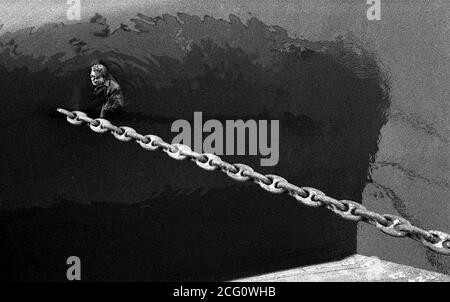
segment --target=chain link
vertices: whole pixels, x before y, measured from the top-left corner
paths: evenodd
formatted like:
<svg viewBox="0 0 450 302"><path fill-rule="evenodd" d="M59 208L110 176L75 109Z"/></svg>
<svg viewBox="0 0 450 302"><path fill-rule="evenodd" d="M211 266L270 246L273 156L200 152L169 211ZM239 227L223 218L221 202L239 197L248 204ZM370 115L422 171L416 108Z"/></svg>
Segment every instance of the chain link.
<svg viewBox="0 0 450 302"><path fill-rule="evenodd" d="M97 125L93 124L95 123L90 123L89 127L90 127L91 130L97 133L104 133L108 131L110 131L105 127L113 125L109 122L109 121L105 119L98 118L93 121L97 122Z"/></svg>
<svg viewBox="0 0 450 302"><path fill-rule="evenodd" d="M343 218L347 220L354 221L358 222L359 221L363 220L363 217L355 214L355 210L357 209L362 210L366 210L366 208L360 204L356 202L349 200L340 200L340 202L344 207L343 211L338 209L336 211L335 208L331 209L334 213Z"/></svg>
<svg viewBox="0 0 450 302"><path fill-rule="evenodd" d="M175 150L168 149L164 151L172 158L178 160L183 160L187 158L187 156L183 154L182 150L186 148L188 148L188 146L180 144L175 144L171 145L173 146Z"/></svg>
<svg viewBox="0 0 450 302"><path fill-rule="evenodd" d="M77 120L80 121L86 122L89 126L99 125L99 122L98 122L91 118L85 115L77 115Z"/></svg>
<svg viewBox="0 0 450 302"><path fill-rule="evenodd" d="M258 184L263 188L269 186L271 183L271 181L267 176L257 172L252 169L251 170L251 171L246 172L246 175L254 182Z"/></svg>
<svg viewBox="0 0 450 302"><path fill-rule="evenodd" d="M236 173L240 170L239 169L235 167L235 166L224 161L220 159L220 161L216 161L211 163L219 167L221 171L225 173L228 171L229 172Z"/></svg>
<svg viewBox="0 0 450 302"><path fill-rule="evenodd" d="M205 170L210 171L216 170L220 168L218 165L213 164L214 160L216 163L222 161L219 157L213 154L207 153L203 153L199 155L202 156L207 160L204 161L200 160L200 157L194 157L193 159L197 165L198 166Z"/></svg>
<svg viewBox="0 0 450 302"><path fill-rule="evenodd" d="M278 194L279 193L284 193L286 190L282 187L279 186L280 183L287 183L287 180L279 176L269 174L264 176L270 180L270 184L268 184L268 185L261 181L256 182L260 187L269 192Z"/></svg>
<svg viewBox="0 0 450 302"><path fill-rule="evenodd" d="M367 209L362 205L354 201L348 200L338 200L328 196L323 192L317 189L309 187L299 187L290 183L285 179L276 175L263 175L253 170L250 166L238 163L232 164L223 161L219 156L208 153L197 153L187 146L182 144L168 144L160 137L153 135L141 135L132 128L124 126L118 127L112 124L107 120L99 118L95 119L90 118L84 113L80 111L70 111L59 108L58 112L66 116L68 122L75 125L87 124L95 132L100 133L111 132L119 141L136 141L143 149L154 151L160 149L171 157L178 160L190 159L203 169L211 171L219 169L233 179L239 181L252 181L268 192L275 193L285 193L293 197L302 204L311 207L324 207L339 216L347 220L356 222L363 221L378 228L380 231L393 237L408 237L420 242L429 249L439 254L450 255L450 234L433 230L428 231L412 225L408 220L398 216L387 214L382 215Z"/></svg>
<svg viewBox="0 0 450 302"><path fill-rule="evenodd" d="M118 127L110 123L103 125L104 128L109 130L112 133L116 133L120 135L124 133L122 129L119 128L121 127Z"/></svg>
<svg viewBox="0 0 450 302"><path fill-rule="evenodd" d="M87 116L84 112L78 111L72 111L72 115L67 115L67 121L72 124L75 125L80 125L84 123L84 121L79 118L87 117Z"/></svg>
<svg viewBox="0 0 450 302"><path fill-rule="evenodd" d="M308 187L301 187L300 190L305 193L304 195L298 194L300 192L296 192L296 194L292 196L298 201L307 206L312 207L318 207L323 206L323 202L317 199L317 197L321 196L325 196L325 194L321 191L314 188Z"/></svg>
<svg viewBox="0 0 450 302"><path fill-rule="evenodd" d="M376 226L378 228L385 226L385 227L389 225L389 222L384 216L372 211L365 209L355 209L354 213L357 215L361 216L363 218L362 220L369 224Z"/></svg>
<svg viewBox="0 0 450 302"><path fill-rule="evenodd" d="M166 142L161 139L162 140L156 140L153 144L159 147L164 151L167 152L169 151L174 153L175 151L176 153L176 147Z"/></svg>
<svg viewBox="0 0 450 302"><path fill-rule="evenodd" d="M236 173L230 170L225 170L224 172L231 178L237 181L247 181L251 179L250 175L249 177L248 175L254 172L252 168L251 167L244 164L236 163L237 164L233 164L233 167L237 169Z"/></svg>
<svg viewBox="0 0 450 302"><path fill-rule="evenodd" d="M137 132L132 128L124 126L121 126L118 128L122 130L122 133L116 132L112 132L115 138L121 141L127 142L132 140L132 138L130 135L134 134Z"/></svg>

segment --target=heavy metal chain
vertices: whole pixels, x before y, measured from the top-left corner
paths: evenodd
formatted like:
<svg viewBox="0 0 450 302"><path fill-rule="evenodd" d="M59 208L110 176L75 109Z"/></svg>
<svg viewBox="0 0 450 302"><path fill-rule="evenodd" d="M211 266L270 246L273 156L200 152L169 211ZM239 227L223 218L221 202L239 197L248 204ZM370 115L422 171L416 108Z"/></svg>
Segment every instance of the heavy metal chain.
<svg viewBox="0 0 450 302"><path fill-rule="evenodd" d="M124 126L117 127L107 120L100 118L92 119L83 112L79 111L69 111L62 109L56 111L65 115L69 123L76 125L87 124L93 132L102 133L111 132L117 140L128 142L132 140L138 143L144 149L153 151L161 150L171 157L177 160L191 159L200 167L208 171L219 170L223 172L231 178L237 181L252 181L268 192L275 193L285 193L293 197L299 202L310 207L324 207L344 219L357 222L362 221L374 226L384 233L394 237L408 237L420 242L432 251L445 255L450 255L450 234L433 230L428 231L412 225L408 220L398 216L387 214L379 214L369 210L359 203L349 200L338 200L328 196L320 190L309 187L299 187L290 183L285 179L279 176L270 174L264 175L257 172L247 165L237 163L231 164L224 161L216 155L208 153L199 153L192 150L188 146L181 144L169 144L159 137L154 135L143 135L138 133L132 128Z"/></svg>

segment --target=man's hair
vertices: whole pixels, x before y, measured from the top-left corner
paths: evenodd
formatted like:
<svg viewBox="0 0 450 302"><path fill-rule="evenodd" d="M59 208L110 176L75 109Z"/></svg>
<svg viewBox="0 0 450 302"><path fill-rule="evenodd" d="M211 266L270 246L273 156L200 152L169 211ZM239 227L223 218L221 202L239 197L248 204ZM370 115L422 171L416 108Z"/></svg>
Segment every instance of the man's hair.
<svg viewBox="0 0 450 302"><path fill-rule="evenodd" d="M107 77L108 73L106 66L100 64L96 64L91 67L91 70L103 77Z"/></svg>

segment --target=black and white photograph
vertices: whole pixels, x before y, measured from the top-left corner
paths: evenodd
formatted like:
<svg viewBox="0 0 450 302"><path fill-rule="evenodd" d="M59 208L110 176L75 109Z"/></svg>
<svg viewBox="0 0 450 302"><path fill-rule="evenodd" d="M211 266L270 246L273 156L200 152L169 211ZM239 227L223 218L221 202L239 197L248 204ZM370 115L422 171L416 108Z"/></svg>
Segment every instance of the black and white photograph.
<svg viewBox="0 0 450 302"><path fill-rule="evenodd" d="M165 283L167 297L192 297L203 300L214 297L276 297L283 294L277 284L407 282L450 282L450 0L0 0L0 281L27 283Z"/></svg>

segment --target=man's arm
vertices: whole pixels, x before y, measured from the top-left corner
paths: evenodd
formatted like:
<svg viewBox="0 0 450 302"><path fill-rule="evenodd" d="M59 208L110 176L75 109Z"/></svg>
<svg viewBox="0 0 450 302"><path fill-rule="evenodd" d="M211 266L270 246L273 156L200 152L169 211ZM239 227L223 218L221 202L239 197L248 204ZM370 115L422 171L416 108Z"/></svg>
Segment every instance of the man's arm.
<svg viewBox="0 0 450 302"><path fill-rule="evenodd" d="M103 118L109 113L113 112L115 109L123 107L124 101L124 99L121 90L119 86L115 86L117 87L112 87L110 91L108 91L107 100L105 104L103 106L101 112L100 117Z"/></svg>

